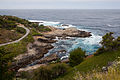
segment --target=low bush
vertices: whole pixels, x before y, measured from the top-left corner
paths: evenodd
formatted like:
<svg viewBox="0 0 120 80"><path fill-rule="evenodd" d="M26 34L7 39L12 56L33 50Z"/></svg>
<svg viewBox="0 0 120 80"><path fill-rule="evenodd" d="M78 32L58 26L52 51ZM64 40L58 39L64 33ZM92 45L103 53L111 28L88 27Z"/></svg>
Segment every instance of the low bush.
<svg viewBox="0 0 120 80"><path fill-rule="evenodd" d="M26 30L24 28L18 27L17 26L16 31L22 34L25 34L26 32Z"/></svg>
<svg viewBox="0 0 120 80"><path fill-rule="evenodd" d="M46 26L42 25L41 25L37 28L40 32L44 32L51 31L51 29Z"/></svg>
<svg viewBox="0 0 120 80"><path fill-rule="evenodd" d="M70 52L70 58L69 56L70 64L71 66L75 66L79 64L84 60L85 56L85 51L81 51L83 50L80 48L78 48Z"/></svg>
<svg viewBox="0 0 120 80"><path fill-rule="evenodd" d="M35 76L32 78L35 80L52 80L52 73L51 69L50 69L47 67L40 67L40 68L36 70L34 74Z"/></svg>
<svg viewBox="0 0 120 80"><path fill-rule="evenodd" d="M56 78L61 75L62 75L67 72L68 68L67 64L62 63L59 63L55 64L51 64L47 66L41 66L41 67L37 69L32 71L31 73L31 71L29 72L30 71L24 72L21 73L21 78L29 80L52 80Z"/></svg>
<svg viewBox="0 0 120 80"><path fill-rule="evenodd" d="M55 78L56 78L61 75L65 73L66 71L67 73L68 66L67 65L62 63L60 64L57 63L57 64L50 65L53 67L51 67L52 73L52 77Z"/></svg>
<svg viewBox="0 0 120 80"><path fill-rule="evenodd" d="M42 34L37 32L38 31L34 28L32 28L31 31L32 36L42 36Z"/></svg>
<svg viewBox="0 0 120 80"><path fill-rule="evenodd" d="M9 68L11 65L11 60L10 62L11 58L11 57L5 55L9 54L11 53L7 51L2 47L0 47L0 80L12 80L14 76L14 74L15 74L13 70L9 69Z"/></svg>

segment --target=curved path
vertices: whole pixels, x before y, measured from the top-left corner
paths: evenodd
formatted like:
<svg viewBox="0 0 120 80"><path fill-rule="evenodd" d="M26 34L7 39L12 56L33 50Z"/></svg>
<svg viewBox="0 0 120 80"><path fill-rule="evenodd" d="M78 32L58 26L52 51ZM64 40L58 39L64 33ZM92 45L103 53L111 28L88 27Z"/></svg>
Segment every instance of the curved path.
<svg viewBox="0 0 120 80"><path fill-rule="evenodd" d="M20 41L27 36L30 32L30 30L23 25L17 25L20 27L24 28L26 30L26 34L17 40L14 40L16 41L6 43L0 44L0 46L4 46L10 44L16 43Z"/></svg>

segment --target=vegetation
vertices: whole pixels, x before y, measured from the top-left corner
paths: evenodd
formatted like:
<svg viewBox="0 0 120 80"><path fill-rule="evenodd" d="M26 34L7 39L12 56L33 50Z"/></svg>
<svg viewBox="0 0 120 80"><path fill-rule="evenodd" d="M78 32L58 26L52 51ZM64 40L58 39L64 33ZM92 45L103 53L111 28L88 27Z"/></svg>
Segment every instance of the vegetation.
<svg viewBox="0 0 120 80"><path fill-rule="evenodd" d="M40 32L44 32L51 31L51 29L46 26L42 25L41 25L37 28Z"/></svg>
<svg viewBox="0 0 120 80"><path fill-rule="evenodd" d="M36 70L32 71L28 72L30 71L26 72L22 72L21 78L22 77L23 79L32 80L52 80L56 78L61 75L63 75L66 71L67 73L68 66L66 64L62 63L58 63L56 64L51 64L47 66L42 66Z"/></svg>
<svg viewBox="0 0 120 80"><path fill-rule="evenodd" d="M105 33L107 34L102 37L102 41L100 42L102 46L102 47L97 50L95 54L96 55L101 54L103 52L107 51L111 51L118 50L120 47L120 38L119 36L116 40L112 35L114 33L110 32L111 33Z"/></svg>
<svg viewBox="0 0 120 80"><path fill-rule="evenodd" d="M15 21L7 20L6 17L0 16L0 28L11 29L15 28L16 26L17 28L17 23L16 25Z"/></svg>
<svg viewBox="0 0 120 80"><path fill-rule="evenodd" d="M95 70L93 70L93 71L86 74L87 75L80 74L80 72L79 71L75 73L74 80L119 80L120 78L120 61L116 61L115 64L116 62L116 66L114 63L112 66L108 67L108 71L106 72L98 72Z"/></svg>
<svg viewBox="0 0 120 80"><path fill-rule="evenodd" d="M109 35L112 33L108 33L104 36L110 36L105 38L103 35L102 45L105 44L103 48L103 45L102 48L98 49L100 51L95 52L95 56L91 57L86 59L78 65L69 70L66 74L66 75L59 77L61 78L55 79L58 80L74 80L74 75L75 77L77 71L78 72L81 74L85 73L83 74L87 75L90 71L96 70L98 72L99 70L100 72L103 66L107 66L109 62L112 62L117 59L120 55L120 40L119 36L116 40L115 38L113 39L112 39L112 35ZM111 39L113 40L109 42L109 40L107 39ZM112 42L112 45L108 45L109 44L111 44ZM88 76L84 76L86 77ZM113 44L114 43L116 44ZM111 47L112 46L112 49Z"/></svg>
<svg viewBox="0 0 120 80"><path fill-rule="evenodd" d="M12 41L17 39L24 35L26 31L22 28L16 26L19 24L22 24L29 28L30 28L31 31L29 35L19 42L17 43L11 44L4 46L0 47L0 80L12 80L15 74L15 72L12 68L11 70L11 64L13 61L14 63L13 58L18 55L26 52L27 51L27 47L25 47L29 44L27 43L31 43L34 42L33 36L40 35L43 35L41 34L40 34L38 28L39 30L39 26L38 23L32 23L24 19L19 18L14 16L0 16L0 43L8 42L9 40L13 40ZM46 30L49 31L45 28L47 27L44 28L46 29L42 31L46 31Z"/></svg>
<svg viewBox="0 0 120 80"><path fill-rule="evenodd" d="M12 80L14 76L14 74L13 70L7 69L10 67L11 63L10 59L11 61L11 57L6 56L7 53L7 55L11 53L2 48L0 48L0 80Z"/></svg>
<svg viewBox="0 0 120 80"><path fill-rule="evenodd" d="M14 16L7 16L3 15L5 16L0 16L0 24L2 28L11 29L15 28L16 26L17 28L17 23L19 23L23 24L28 27L29 26L33 24L28 21L24 19L19 18Z"/></svg>
<svg viewBox="0 0 120 80"><path fill-rule="evenodd" d="M18 33L25 34L26 32L26 30L21 27L17 27L16 30Z"/></svg>
<svg viewBox="0 0 120 80"><path fill-rule="evenodd" d="M70 58L69 56L70 64L71 66L75 66L79 64L84 60L85 56L85 51L81 51L83 50L80 48L78 48L70 52Z"/></svg>
<svg viewBox="0 0 120 80"><path fill-rule="evenodd" d="M120 56L120 37L116 38L115 39L112 35L113 33L111 32L102 37L103 39L101 42L102 47L98 49L92 57L85 59L85 52L81 50L81 48L76 49L70 52L70 56L69 61L70 59L70 65L73 67L69 69L69 68L67 64L60 63L54 64L50 64L47 66L40 67L39 69L22 73L21 76L23 79L32 80L54 80L52 79L61 80L82 80L87 80L87 78L91 79L92 80L104 80L111 79L118 80L115 78L120 78L119 70L118 65L115 67L109 68L107 74L101 72L101 68L104 66L108 65L109 62L113 62L115 60ZM10 44L5 46L0 47L0 80L12 80L15 74L13 69L11 69L11 63L13 62L13 58L18 55L22 53L25 53L27 50L26 46L30 43L34 42L33 36L42 36L42 34L40 32L52 31L47 27L42 25L41 24L40 27L38 23L32 23L28 21L27 20L12 16L0 16L0 30L6 32L3 34L8 34L4 39L8 36L9 38L9 40L14 40L23 35L24 33L25 35L25 30L21 29L23 28L18 28L17 25L18 23L23 24L27 27L30 28L31 32L28 36L19 42L14 44ZM0 38L5 35L2 34L2 32L0 32ZM11 36L13 36L16 38L11 38ZM2 38L0 42L4 42L2 40ZM94 70L96 71L94 72L90 72ZM19 37L16 37L17 36Z"/></svg>
<svg viewBox="0 0 120 80"><path fill-rule="evenodd" d="M13 44L11 44L4 46L0 47L0 75L2 75L2 77L0 77L1 78L3 79L0 79L1 80L12 80L12 79L14 75L14 70L9 69L11 68L11 63L13 60L13 58L19 54L24 53L28 50L27 49L26 47L29 42L33 42L34 41L31 35L29 35L21 41L17 43Z"/></svg>
<svg viewBox="0 0 120 80"><path fill-rule="evenodd" d="M37 31L36 28L32 28L31 31L32 36L42 36L42 34Z"/></svg>
<svg viewBox="0 0 120 80"><path fill-rule="evenodd" d="M0 31L0 43L4 43L9 42L16 40L20 38L25 34L17 32L15 31L17 30L15 30L17 27L15 29L11 30L9 30L1 28ZM23 30L24 30L24 29L23 28Z"/></svg>
<svg viewBox="0 0 120 80"><path fill-rule="evenodd" d="M19 54L24 53L28 50L27 49L26 47L29 42L33 42L34 41L32 36L30 33L28 36L19 42L14 44L10 44L5 46L1 46L0 49L0 80L12 80L14 76L14 71L15 70L11 69L11 62L13 61L13 57L17 56ZM16 24L18 22L12 21L11 21L13 17L5 16L0 16L0 21L1 19L0 23L1 27L0 32L1 35L0 36L1 43L6 42L8 42L8 40L15 40L21 37L25 32L26 31L22 28L20 28L16 27ZM14 23L15 25L13 25Z"/></svg>

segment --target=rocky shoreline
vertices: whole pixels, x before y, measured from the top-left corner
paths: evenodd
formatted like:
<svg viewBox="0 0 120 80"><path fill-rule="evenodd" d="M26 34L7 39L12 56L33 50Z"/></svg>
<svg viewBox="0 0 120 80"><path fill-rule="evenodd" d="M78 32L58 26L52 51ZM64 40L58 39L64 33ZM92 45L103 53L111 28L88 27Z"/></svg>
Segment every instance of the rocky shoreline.
<svg viewBox="0 0 120 80"><path fill-rule="evenodd" d="M67 37L84 37L82 38L87 37L93 36L91 34L91 32L88 32L80 30L79 30L76 28L70 27L72 28L58 29L57 29L53 27L51 32L44 33L44 35L46 38L50 38L55 39L57 37L62 37L64 39Z"/></svg>
<svg viewBox="0 0 120 80"><path fill-rule="evenodd" d="M49 50L55 47L51 45L57 41L56 39L55 41L56 37L57 37L61 39L69 39L66 37L90 37L91 35L91 33L89 32L82 31L75 28L59 29L53 27L47 26L53 31L47 32L43 32L43 34L42 32L43 36L34 36L34 38L35 42L33 43L28 44L27 49L28 50L27 53L23 54L20 55L14 58L15 62L13 62L13 68L17 71L21 71L21 67L23 72L25 68L26 71L27 69L26 70L27 66L25 65L29 65L28 67L29 69L27 70L32 69L33 65L35 66L36 65L38 66L49 63L49 62L56 61L58 59L59 59L57 55L57 54L54 53L46 57L44 57L44 54L48 53ZM70 60L66 59L68 60L60 61L63 62L67 62ZM59 51L62 52L67 52L65 51ZM31 69L30 67L31 65Z"/></svg>

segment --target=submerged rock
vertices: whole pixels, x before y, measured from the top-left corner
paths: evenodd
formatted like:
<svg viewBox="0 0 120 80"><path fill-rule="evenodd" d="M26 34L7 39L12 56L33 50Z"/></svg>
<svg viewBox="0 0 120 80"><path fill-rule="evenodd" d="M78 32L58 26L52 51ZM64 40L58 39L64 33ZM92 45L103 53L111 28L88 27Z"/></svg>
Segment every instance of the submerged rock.
<svg viewBox="0 0 120 80"><path fill-rule="evenodd" d="M46 43L53 43L57 41L55 40L54 40L42 37L40 37L39 36L38 41Z"/></svg>
<svg viewBox="0 0 120 80"><path fill-rule="evenodd" d="M52 54L48 56L43 58L39 61L37 61L39 62L35 64L38 64L49 63L49 62L56 61L58 58L57 54Z"/></svg>

